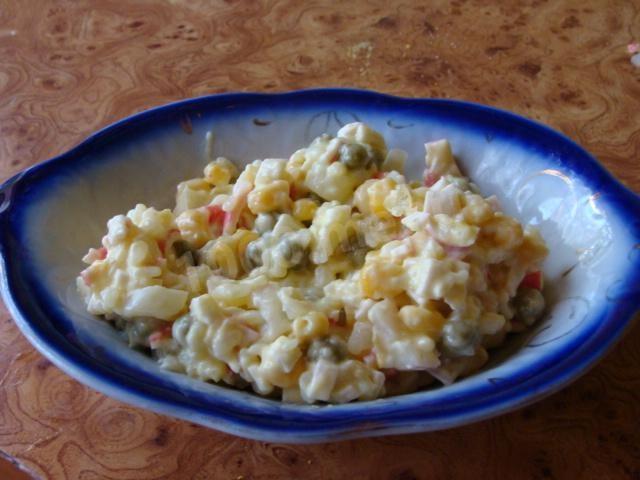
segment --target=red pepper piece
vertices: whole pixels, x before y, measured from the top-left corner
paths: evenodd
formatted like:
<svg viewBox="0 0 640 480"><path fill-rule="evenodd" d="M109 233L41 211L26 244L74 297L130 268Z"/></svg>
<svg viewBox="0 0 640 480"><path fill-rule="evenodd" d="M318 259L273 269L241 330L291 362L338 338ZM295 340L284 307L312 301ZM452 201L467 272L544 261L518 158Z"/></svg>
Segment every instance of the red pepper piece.
<svg viewBox="0 0 640 480"><path fill-rule="evenodd" d="M424 177L424 185L428 187L432 186L439 180L440 176L434 174L429 172L427 172Z"/></svg>
<svg viewBox="0 0 640 480"><path fill-rule="evenodd" d="M535 289L542 290L543 282L543 275L541 271L537 271L526 274L519 287L526 287Z"/></svg>
<svg viewBox="0 0 640 480"><path fill-rule="evenodd" d="M157 330L151 334L150 334L148 339L149 343L152 348L156 348L163 340L168 339L172 337L172 324L166 324L161 327Z"/></svg>
<svg viewBox="0 0 640 480"><path fill-rule="evenodd" d="M296 200L298 199L298 192L295 183L291 183L289 189L289 195L291 199L295 201Z"/></svg>
<svg viewBox="0 0 640 480"><path fill-rule="evenodd" d="M227 214L220 206L216 205L211 205L206 207L209 212L209 223L212 224L214 223L219 225L223 225L225 221L225 218Z"/></svg>
<svg viewBox="0 0 640 480"><path fill-rule="evenodd" d="M86 269L80 272L80 276L85 284L85 285L90 286L92 282L92 281L89 274L88 269Z"/></svg>

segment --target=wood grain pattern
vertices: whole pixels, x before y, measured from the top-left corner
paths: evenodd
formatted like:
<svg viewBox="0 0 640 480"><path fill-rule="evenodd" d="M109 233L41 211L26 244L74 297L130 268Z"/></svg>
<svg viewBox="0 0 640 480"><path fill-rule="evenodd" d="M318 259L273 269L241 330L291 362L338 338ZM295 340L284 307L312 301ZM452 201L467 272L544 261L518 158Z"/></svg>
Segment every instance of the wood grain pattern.
<svg viewBox="0 0 640 480"><path fill-rule="evenodd" d="M173 100L215 92L252 90L277 91L318 86L355 86L408 96L452 97L500 106L542 121L568 134L596 155L618 177L636 192L640 191L640 72L631 65L625 45L640 38L640 4L636 1L598 0L486 2L478 1L352 1L342 7L330 1L236 1L181 0L91 1L0 0L0 179L70 148L92 131L128 114ZM535 405L499 418L444 432L312 446L288 446L247 441L130 407L105 397L73 381L38 354L18 332L5 308L0 309L0 449L41 479L236 479L317 478L382 479L445 478L640 478L640 326L636 325L604 361L572 386Z"/></svg>

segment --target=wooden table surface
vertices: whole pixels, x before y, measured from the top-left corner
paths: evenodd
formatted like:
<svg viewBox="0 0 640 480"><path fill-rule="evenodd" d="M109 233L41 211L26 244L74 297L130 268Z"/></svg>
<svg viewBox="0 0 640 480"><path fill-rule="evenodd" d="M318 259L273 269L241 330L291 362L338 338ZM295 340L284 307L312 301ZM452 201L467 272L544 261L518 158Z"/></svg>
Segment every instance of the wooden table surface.
<svg viewBox="0 0 640 480"><path fill-rule="evenodd" d="M450 97L500 106L551 125L584 145L630 188L640 193L640 69L631 64L627 44L640 39L640 2L595 0L502 2L509 8L480 1L351 1L339 6L329 1L221 1L197 0L76 1L0 0L0 180L71 147L92 131L132 113L173 100L224 91L280 91L318 86L362 87L405 96ZM513 414L448 431L310 446L289 446L244 440L128 406L90 390L62 373L33 349L15 327L7 311L0 306L0 451L38 478L69 479L281 479L294 479L533 478L640 479L640 324L631 329L622 342L591 372L558 394ZM0 478L11 478L9 463L0 461Z"/></svg>

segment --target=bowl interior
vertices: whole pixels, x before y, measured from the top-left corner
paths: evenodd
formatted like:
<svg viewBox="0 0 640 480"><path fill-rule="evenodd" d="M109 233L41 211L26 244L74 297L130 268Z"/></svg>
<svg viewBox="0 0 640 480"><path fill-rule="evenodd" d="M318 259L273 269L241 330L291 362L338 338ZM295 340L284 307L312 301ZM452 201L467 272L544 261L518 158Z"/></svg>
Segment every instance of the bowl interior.
<svg viewBox="0 0 640 480"><path fill-rule="evenodd" d="M539 228L551 251L544 266L548 307L545 317L528 332L512 336L503 347L493 351L492 360L481 372L450 386L372 402L371 407L416 402L433 406L462 399L467 395L517 378L524 379L556 361L599 329L605 306L619 295L639 252L616 207L590 178L579 158L551 132L520 121L513 123L493 115L490 109L449 102L432 102L417 108L412 104L321 98L309 102L269 101L231 101L225 106L193 103L181 109L161 109L134 124L122 123L68 154L55 168L44 168L21 194L22 206L15 212L22 261L30 277L24 281L38 290L39 298L54 315L53 325L69 342L105 366L149 386L194 399L216 398L230 405L242 401L268 413L323 410L316 407L286 405L163 371L151 360L128 348L110 327L87 314L75 287L75 278L83 266L80 259L90 246L99 246L108 219L133 207L136 203L171 208L177 182L199 175L209 159L224 155L241 166L256 158L287 157L323 132L334 134L345 122L364 121L382 133L390 147L408 151L407 175L418 179L424 167L424 142L447 137L464 171L479 186L484 195L496 194L506 212ZM358 410L360 405L332 406L333 412Z"/></svg>

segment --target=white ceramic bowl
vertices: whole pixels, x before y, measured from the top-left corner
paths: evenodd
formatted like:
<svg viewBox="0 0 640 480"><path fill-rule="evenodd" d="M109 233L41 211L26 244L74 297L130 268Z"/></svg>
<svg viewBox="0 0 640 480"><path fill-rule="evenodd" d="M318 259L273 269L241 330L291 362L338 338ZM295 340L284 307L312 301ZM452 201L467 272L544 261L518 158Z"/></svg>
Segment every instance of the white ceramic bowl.
<svg viewBox="0 0 640 480"><path fill-rule="evenodd" d="M365 436L442 429L493 416L532 402L564 386L594 364L620 336L638 307L640 276L640 200L617 182L587 153L561 134L521 117L484 106L446 100L405 99L357 90L312 90L273 95L228 94L183 101L134 115L97 133L67 153L24 171L0 187L0 252L2 256L2 294L19 328L43 355L79 381L123 401L242 436L281 442L317 442ZM464 169L486 195L496 194L507 212L538 227L552 251L544 266L547 284L548 313L531 331L511 337L481 372L451 385L396 397L337 406L289 405L160 370L154 361L128 348L108 325L87 314L73 283L82 266L80 259L90 246L98 245L108 219L140 202L157 207L171 207L176 183L199 174L210 155L224 155L242 164L257 158L287 156L323 132L335 133L341 125L356 120L364 121L380 131L391 146L409 151L408 172L418 177L423 167L424 142L447 137ZM213 132L213 145L205 140L208 131Z"/></svg>

